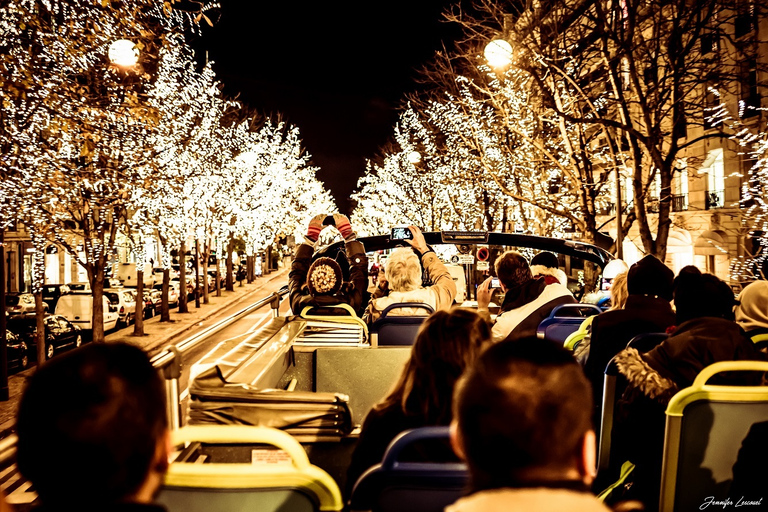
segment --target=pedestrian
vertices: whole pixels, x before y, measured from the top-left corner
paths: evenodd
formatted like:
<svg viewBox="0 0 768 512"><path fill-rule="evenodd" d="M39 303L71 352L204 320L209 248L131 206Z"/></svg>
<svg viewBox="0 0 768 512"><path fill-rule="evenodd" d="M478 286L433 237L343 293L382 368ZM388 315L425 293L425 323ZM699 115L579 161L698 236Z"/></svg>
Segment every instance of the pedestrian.
<svg viewBox="0 0 768 512"><path fill-rule="evenodd" d="M239 284L239 288L243 286L243 279L244 281L246 277L246 273L245 270L242 265L239 265L238 270L236 276L236 278Z"/></svg>

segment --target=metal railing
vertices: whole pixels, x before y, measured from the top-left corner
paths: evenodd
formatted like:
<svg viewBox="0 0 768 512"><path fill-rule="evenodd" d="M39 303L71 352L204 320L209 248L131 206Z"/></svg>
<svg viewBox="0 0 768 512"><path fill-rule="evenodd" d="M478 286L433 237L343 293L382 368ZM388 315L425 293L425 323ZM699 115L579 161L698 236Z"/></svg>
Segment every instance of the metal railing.
<svg viewBox="0 0 768 512"><path fill-rule="evenodd" d="M671 195L672 207L672 212L679 212L688 210L688 205L687 194L681 194L677 195Z"/></svg>
<svg viewBox="0 0 768 512"><path fill-rule="evenodd" d="M725 194L725 190L720 190L718 191L711 191L707 192L706 197L706 204L705 206L707 210L712 209L724 208L725 204L724 198Z"/></svg>

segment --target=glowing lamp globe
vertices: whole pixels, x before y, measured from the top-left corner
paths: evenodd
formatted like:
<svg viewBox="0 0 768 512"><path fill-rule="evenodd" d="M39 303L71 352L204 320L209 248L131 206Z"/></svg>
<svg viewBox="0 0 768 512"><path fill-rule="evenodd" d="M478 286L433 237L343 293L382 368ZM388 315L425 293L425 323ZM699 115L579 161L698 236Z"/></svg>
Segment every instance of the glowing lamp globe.
<svg viewBox="0 0 768 512"><path fill-rule="evenodd" d="M108 57L113 64L126 67L134 66L138 62L139 56L139 50L133 42L125 39L121 39L113 42L110 46L108 52Z"/></svg>
<svg viewBox="0 0 768 512"><path fill-rule="evenodd" d="M408 160L411 164L415 164L420 162L421 160L421 156L419 152L417 151L412 151L407 156Z"/></svg>
<svg viewBox="0 0 768 512"><path fill-rule="evenodd" d="M487 44L484 51L484 55L489 65L493 68L503 68L509 66L512 61L513 49L509 42L500 39L496 39Z"/></svg>

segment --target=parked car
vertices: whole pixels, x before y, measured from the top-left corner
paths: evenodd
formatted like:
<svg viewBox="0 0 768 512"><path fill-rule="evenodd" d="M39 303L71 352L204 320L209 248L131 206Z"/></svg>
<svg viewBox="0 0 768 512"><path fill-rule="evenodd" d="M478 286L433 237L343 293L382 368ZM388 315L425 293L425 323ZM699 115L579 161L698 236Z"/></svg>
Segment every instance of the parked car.
<svg viewBox="0 0 768 512"><path fill-rule="evenodd" d="M81 346L83 339L81 329L60 315L48 315L44 318L45 338L45 351L46 359L49 359L65 347L75 348ZM29 353L32 357L36 357L36 336L37 320L33 313L11 318L8 323L8 329L17 335L29 348Z"/></svg>
<svg viewBox="0 0 768 512"><path fill-rule="evenodd" d="M178 286L176 286L172 282L169 286L168 297L169 307L174 307L178 306L179 299L179 295ZM162 293L162 284L156 284L152 289Z"/></svg>
<svg viewBox="0 0 768 512"><path fill-rule="evenodd" d="M123 284L119 279L115 278L106 278L104 284L105 288L121 288L124 286Z"/></svg>
<svg viewBox="0 0 768 512"><path fill-rule="evenodd" d="M18 315L30 313L35 313L35 298L33 294L27 293L7 293L5 299L5 310L11 315ZM43 306L44 312L49 312L49 306L44 301Z"/></svg>
<svg viewBox="0 0 768 512"><path fill-rule="evenodd" d="M143 309L143 316L145 319L153 317L155 315L156 309L153 301L150 294L149 290L143 290L143 298L144 302ZM127 290L133 297L135 303L137 295L137 290L133 288L128 288Z"/></svg>
<svg viewBox="0 0 768 512"><path fill-rule="evenodd" d="M62 296L57 304L55 313L64 317L72 323L84 330L92 330L93 298L91 294L80 293L78 294L70 294ZM111 304L107 297L103 295L103 327L105 332L115 328L118 320L117 306Z"/></svg>
<svg viewBox="0 0 768 512"><path fill-rule="evenodd" d="M127 326L132 322L135 316L135 308L136 304L134 294L129 290L124 288L118 289L110 289L104 289L104 295L109 299L110 303L117 307L118 317L118 325Z"/></svg>
<svg viewBox="0 0 768 512"><path fill-rule="evenodd" d="M70 292L70 290L68 286L64 284L43 284L42 295L43 300L48 306L50 311L55 311L56 305L60 297Z"/></svg>
<svg viewBox="0 0 768 512"><path fill-rule="evenodd" d="M164 269L161 267L155 267L152 271L155 278L155 284L162 283ZM178 272L172 269L169 269L169 279L178 278Z"/></svg>
<svg viewBox="0 0 768 512"><path fill-rule="evenodd" d="M137 287L137 271L142 267L134 263L120 263L115 269L115 277L120 280L123 285L127 287ZM148 263L144 265L143 272L144 287L151 287L157 282L151 264Z"/></svg>
<svg viewBox="0 0 768 512"><path fill-rule="evenodd" d="M22 338L9 329L6 329L6 339L8 368L10 369L15 368L21 370L26 369L29 364L29 358L30 356L27 344L22 339Z"/></svg>
<svg viewBox="0 0 768 512"><path fill-rule="evenodd" d="M91 293L91 287L89 282L73 282L67 284L71 293L80 293L84 292Z"/></svg>

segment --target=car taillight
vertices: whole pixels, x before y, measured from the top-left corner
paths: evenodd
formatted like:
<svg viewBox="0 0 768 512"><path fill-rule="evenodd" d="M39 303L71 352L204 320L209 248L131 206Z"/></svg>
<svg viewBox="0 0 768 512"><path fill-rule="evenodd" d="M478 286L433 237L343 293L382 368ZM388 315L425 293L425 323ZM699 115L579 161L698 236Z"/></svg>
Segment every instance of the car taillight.
<svg viewBox="0 0 768 512"><path fill-rule="evenodd" d="M122 314L123 314L125 310L124 306L121 306L120 309L119 313Z"/></svg>

